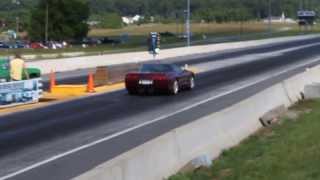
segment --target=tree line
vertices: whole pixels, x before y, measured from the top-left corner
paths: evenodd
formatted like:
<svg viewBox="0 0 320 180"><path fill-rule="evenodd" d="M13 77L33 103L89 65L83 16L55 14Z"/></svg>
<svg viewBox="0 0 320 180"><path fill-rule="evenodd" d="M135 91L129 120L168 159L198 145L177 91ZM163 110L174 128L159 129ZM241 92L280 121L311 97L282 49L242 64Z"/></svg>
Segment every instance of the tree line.
<svg viewBox="0 0 320 180"><path fill-rule="evenodd" d="M156 22L175 22L184 20L187 0L0 0L0 22L4 22L9 28L16 27L16 23L20 23L20 28L24 31L28 28L29 35L34 39L42 39L46 36L44 30L45 26L49 31L47 35L53 39L79 38L84 36L89 31L86 21L101 21L100 25L106 28L117 28L121 27L121 16L132 16L137 14L145 16L145 22L141 23L147 23L153 16ZM269 0L191 0L192 20L197 22L202 21L224 23L222 22L237 21L258 20L268 17ZM287 17L296 18L296 12L301 8L313 10L320 12L320 0L270 0L272 15L279 16L284 12ZM50 20L47 27L46 26L46 14ZM46 11L47 4L49 8L47 13Z"/></svg>
<svg viewBox="0 0 320 180"><path fill-rule="evenodd" d="M239 16L244 15L251 19L260 19L268 16L268 0L191 0L191 7L194 19L205 19L209 21L227 21L236 20L240 18ZM108 12L117 13L120 15L130 15L141 14L147 16L158 16L172 19L183 16L183 12L186 8L186 0L90 0L91 11L94 13ZM297 10L301 7L305 9L312 9L318 11L320 10L320 0L271 0L272 14L279 17L284 12L288 17L295 18Z"/></svg>
<svg viewBox="0 0 320 180"><path fill-rule="evenodd" d="M139 14L146 16L156 16L164 18L174 19L178 17L183 17L183 12L186 8L186 0L86 0L89 4L91 15L107 14L108 13L117 14L120 16L125 16ZM227 21L237 19L239 19L238 14L242 14L244 13L251 19L256 19L265 18L268 14L268 0L191 0L191 8L193 12L193 19L206 19L211 21L220 20ZM296 16L296 12L301 6L307 9L312 9L320 12L320 0L271 0L273 14L278 16L285 12L286 16L294 18ZM21 14L27 14L28 10L36 7L40 0L0 0L0 17ZM62 0L54 0L58 2ZM18 4L14 2L20 2Z"/></svg>

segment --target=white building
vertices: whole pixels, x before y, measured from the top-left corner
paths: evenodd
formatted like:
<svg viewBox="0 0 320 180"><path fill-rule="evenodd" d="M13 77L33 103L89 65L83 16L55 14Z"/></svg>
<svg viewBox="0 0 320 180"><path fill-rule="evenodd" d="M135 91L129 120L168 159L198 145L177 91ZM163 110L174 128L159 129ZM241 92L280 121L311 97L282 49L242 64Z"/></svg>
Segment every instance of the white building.
<svg viewBox="0 0 320 180"><path fill-rule="evenodd" d="M285 13L281 13L283 14L279 17L271 17L271 22L274 23L286 23L290 24L295 23L297 22L295 20L290 18L286 18ZM269 23L269 18L266 18L264 19L263 20L264 23Z"/></svg>
<svg viewBox="0 0 320 180"><path fill-rule="evenodd" d="M90 26L96 26L100 24L100 21L89 21L86 23Z"/></svg>
<svg viewBox="0 0 320 180"><path fill-rule="evenodd" d="M128 24L133 24L139 22L139 21L144 19L144 17L139 15L136 15L132 17L128 16L126 16L122 17L122 22L125 24L130 25Z"/></svg>

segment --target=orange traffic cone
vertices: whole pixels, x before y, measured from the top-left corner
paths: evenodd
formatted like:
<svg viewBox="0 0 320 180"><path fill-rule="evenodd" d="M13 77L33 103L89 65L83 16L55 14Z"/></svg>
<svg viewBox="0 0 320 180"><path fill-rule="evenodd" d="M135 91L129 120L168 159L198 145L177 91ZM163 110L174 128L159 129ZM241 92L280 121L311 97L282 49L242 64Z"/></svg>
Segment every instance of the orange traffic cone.
<svg viewBox="0 0 320 180"><path fill-rule="evenodd" d="M88 77L88 81L87 90L88 93L94 93L95 91L94 84L94 80L93 75L91 72Z"/></svg>
<svg viewBox="0 0 320 180"><path fill-rule="evenodd" d="M53 87L56 86L56 79L55 72L52 70L50 74L50 85L49 89L50 87L50 92L52 92Z"/></svg>

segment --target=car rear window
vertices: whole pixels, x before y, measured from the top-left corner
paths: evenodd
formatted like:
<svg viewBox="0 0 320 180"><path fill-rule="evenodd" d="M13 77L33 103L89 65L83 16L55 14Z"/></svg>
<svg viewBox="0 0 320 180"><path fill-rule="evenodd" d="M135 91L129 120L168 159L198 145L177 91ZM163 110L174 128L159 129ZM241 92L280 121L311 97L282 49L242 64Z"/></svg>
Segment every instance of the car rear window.
<svg viewBox="0 0 320 180"><path fill-rule="evenodd" d="M163 64L146 64L141 67L140 72L151 73L167 72L173 72L174 70L171 65Z"/></svg>

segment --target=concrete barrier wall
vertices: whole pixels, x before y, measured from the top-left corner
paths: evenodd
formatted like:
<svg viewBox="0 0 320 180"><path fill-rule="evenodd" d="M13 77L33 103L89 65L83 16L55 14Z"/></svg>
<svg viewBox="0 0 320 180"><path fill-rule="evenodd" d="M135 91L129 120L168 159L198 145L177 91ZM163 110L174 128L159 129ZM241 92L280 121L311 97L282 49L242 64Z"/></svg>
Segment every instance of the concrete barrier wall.
<svg viewBox="0 0 320 180"><path fill-rule="evenodd" d="M237 145L243 140L258 130L262 127L259 120L262 115L279 106L284 105L288 107L295 103L300 99L306 85L316 82L320 82L320 66L302 73L275 85L243 101L217 113L214 113L184 126L171 131L124 154L96 167L90 171L74 179L85 180L93 179L98 180L102 179L115 180L162 180L175 173L195 158L204 155L212 159L217 158L223 150L230 148Z"/></svg>
<svg viewBox="0 0 320 180"><path fill-rule="evenodd" d="M130 72L135 72L139 70L140 64L134 63L128 63L126 64L122 64L110 66L105 66L97 67L94 76L94 80L97 86L109 84L113 84L123 82L125 78L126 74L127 74Z"/></svg>
<svg viewBox="0 0 320 180"><path fill-rule="evenodd" d="M128 64L119 65L109 66L107 67L109 83L114 83L123 82L127 73L131 72L135 72L139 70L140 64L134 63L130 63Z"/></svg>
<svg viewBox="0 0 320 180"><path fill-rule="evenodd" d="M320 96L320 71L320 67L318 68L313 68L309 70L308 69L310 77L309 80L311 80L311 83L304 87L304 90L305 94L304 94L306 99L310 99L319 98Z"/></svg>

